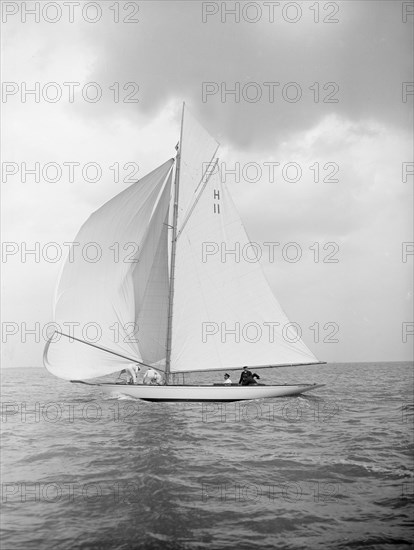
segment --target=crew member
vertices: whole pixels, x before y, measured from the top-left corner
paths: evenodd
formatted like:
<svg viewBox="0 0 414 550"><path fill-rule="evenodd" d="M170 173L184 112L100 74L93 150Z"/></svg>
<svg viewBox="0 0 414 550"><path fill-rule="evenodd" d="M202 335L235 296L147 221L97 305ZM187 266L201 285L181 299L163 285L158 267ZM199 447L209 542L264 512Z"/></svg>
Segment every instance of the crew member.
<svg viewBox="0 0 414 550"><path fill-rule="evenodd" d="M131 365L126 367L124 371L127 375L127 384L137 384L137 375L140 370L140 368L137 364L133 364Z"/></svg>
<svg viewBox="0 0 414 550"><path fill-rule="evenodd" d="M260 380L260 376L248 370L247 366L244 366L240 377L239 384L240 385L248 385L257 384L255 378Z"/></svg>
<svg viewBox="0 0 414 550"><path fill-rule="evenodd" d="M161 376L158 372L151 368L149 368L146 372L143 379L143 383L147 385L160 385L162 381L162 377Z"/></svg>

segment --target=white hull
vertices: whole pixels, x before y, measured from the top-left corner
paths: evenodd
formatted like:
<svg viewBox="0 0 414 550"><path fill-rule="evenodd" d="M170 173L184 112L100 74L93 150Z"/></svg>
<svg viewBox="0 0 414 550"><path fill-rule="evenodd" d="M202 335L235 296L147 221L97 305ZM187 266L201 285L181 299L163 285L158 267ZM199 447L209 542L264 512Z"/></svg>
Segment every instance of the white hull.
<svg viewBox="0 0 414 550"><path fill-rule="evenodd" d="M113 396L117 396L121 395L149 401L191 401L195 402L214 401L236 401L269 398L298 395L324 386L324 384L273 385L253 385L245 386L233 385L229 386L221 385L206 385L202 386L182 385L168 385L163 386L147 385L107 384L97 384L104 392Z"/></svg>

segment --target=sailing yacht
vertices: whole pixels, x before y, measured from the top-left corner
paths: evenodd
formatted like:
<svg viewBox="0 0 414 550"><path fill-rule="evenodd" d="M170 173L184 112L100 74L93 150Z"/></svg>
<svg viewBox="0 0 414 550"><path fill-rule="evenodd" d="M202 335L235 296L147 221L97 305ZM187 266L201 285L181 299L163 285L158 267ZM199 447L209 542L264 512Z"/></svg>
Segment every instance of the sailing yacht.
<svg viewBox="0 0 414 550"><path fill-rule="evenodd" d="M47 343L44 352L44 365L53 375L66 380L91 384L107 393L127 396L152 401L235 401L297 395L318 388L321 384L271 385L206 384L194 385L176 383L179 374L215 371L239 370L244 366L255 368L319 364L318 360L295 333L288 334L289 320L271 291L258 261L237 260L234 255L217 253L225 245L227 251L249 246L250 242L228 191L221 177L217 158L218 144L183 106L180 137L176 157L169 160L107 202L90 216L77 235L62 270L55 297L54 310L55 331ZM163 385L152 385L85 381L120 372L134 364L153 368L162 373ZM69 325L72 331L62 330Z"/></svg>

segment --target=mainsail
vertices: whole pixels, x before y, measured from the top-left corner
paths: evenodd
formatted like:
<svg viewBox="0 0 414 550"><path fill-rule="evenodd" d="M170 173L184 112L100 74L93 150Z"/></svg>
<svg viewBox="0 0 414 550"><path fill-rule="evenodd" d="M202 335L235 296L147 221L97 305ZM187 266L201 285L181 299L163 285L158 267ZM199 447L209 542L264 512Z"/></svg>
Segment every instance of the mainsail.
<svg viewBox="0 0 414 550"><path fill-rule="evenodd" d="M174 160L170 160L106 203L89 218L78 233L59 282L55 303L55 321L60 328L70 327L73 331L58 330L45 352L45 366L56 376L67 379L88 379L119 371L132 361L154 365L167 373L227 369L238 369L242 366L270 366L319 363L314 356L291 327L288 319L272 293L227 189L222 180L215 157L219 145L185 109L183 116L175 192L171 193ZM94 262L85 253L92 244L97 246L102 255ZM177 196L176 215L172 216L174 201Z"/></svg>
<svg viewBox="0 0 414 550"><path fill-rule="evenodd" d="M180 198L182 193L182 185L188 186L185 192L186 202L184 210L188 213L179 217L176 253L175 287L173 310L171 372L201 371L239 368L244 365L261 366L317 363L318 361L299 337L272 293L229 193L222 180L218 166L210 157L211 145L208 154L202 159L192 153L192 143L186 143L183 136L181 166L186 166L186 178L180 178ZM186 112L184 127L194 124ZM202 138L204 143L208 142L208 134ZM188 205L187 196L192 196L192 202Z"/></svg>

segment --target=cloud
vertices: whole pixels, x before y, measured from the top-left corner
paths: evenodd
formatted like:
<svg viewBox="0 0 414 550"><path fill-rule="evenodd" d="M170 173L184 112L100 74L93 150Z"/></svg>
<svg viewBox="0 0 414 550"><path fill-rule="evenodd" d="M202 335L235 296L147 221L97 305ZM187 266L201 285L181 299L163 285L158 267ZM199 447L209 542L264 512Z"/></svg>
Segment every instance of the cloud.
<svg viewBox="0 0 414 550"><path fill-rule="evenodd" d="M240 162L241 183L236 185L231 174L225 176L230 185L240 209L256 213L254 229L258 234L263 235L275 226L276 220L280 228L279 237L291 239L311 232L315 237L335 239L345 238L366 229L377 219L387 219L388 215L403 210L410 193L410 187L402 181L401 172L402 163L410 157L410 141L407 135L396 130L392 133L384 125L368 120L357 123L335 116L330 116L308 131L296 133L291 139L278 146L274 144L274 153L270 156L261 155L259 150L250 155L242 154L237 158L233 154L225 165L225 169L234 168L236 162ZM262 173L262 179L255 184L248 180L249 172L243 168L250 163L257 164ZM269 163L280 163L274 170L274 182L271 181Z"/></svg>
<svg viewBox="0 0 414 550"><path fill-rule="evenodd" d="M231 15L221 24L220 13L202 23L201 3L177 2L143 3L140 9L140 23L125 28L121 34L114 25L101 26L83 37L85 41L97 54L89 78L109 84L113 80L121 82L136 82L140 84L139 103L134 110L150 116L171 98L184 98L204 123L209 122L226 143L247 149L257 147L269 148L269 141L281 143L296 133L314 127L319 120L334 113L354 121L364 118L372 118L381 123L408 127L408 104L402 102L402 81L412 81L412 35L409 24L402 23L401 4L389 2L364 3L360 2L339 2L338 23L313 23L314 14L306 4L302 8L302 16L296 24L288 23L277 10L274 24L265 15L255 24L242 20L235 24ZM202 82L217 83L211 89L219 91L202 100ZM106 116L118 116L123 106L107 103ZM240 82L240 102L235 102L234 94L224 92L234 88ZM263 97L257 102L249 102L246 97L254 98L259 91ZM291 102L298 94L302 97L295 102ZM281 84L273 86L264 84L270 82Z"/></svg>

